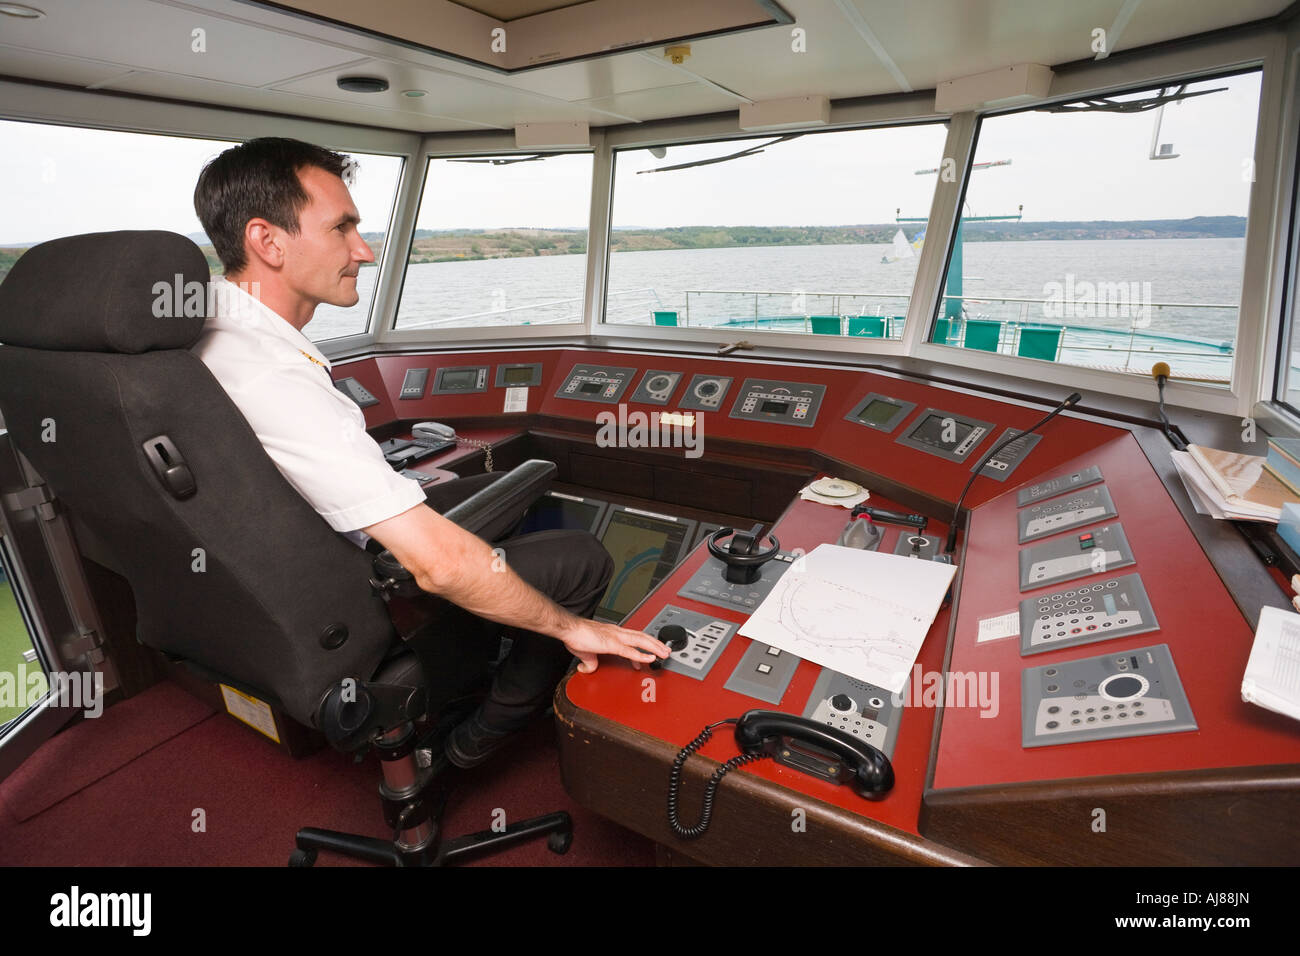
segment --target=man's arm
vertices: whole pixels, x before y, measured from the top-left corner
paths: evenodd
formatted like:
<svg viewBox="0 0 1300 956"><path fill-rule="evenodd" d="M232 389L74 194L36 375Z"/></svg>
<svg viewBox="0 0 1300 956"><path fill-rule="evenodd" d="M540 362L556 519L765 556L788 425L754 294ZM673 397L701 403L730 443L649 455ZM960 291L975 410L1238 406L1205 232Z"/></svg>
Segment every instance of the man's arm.
<svg viewBox="0 0 1300 956"><path fill-rule="evenodd" d="M420 588L446 599L479 617L551 636L561 641L580 661L579 670L588 674L598 667L597 654L614 654L643 664L669 655L669 647L643 633L602 622L580 619L549 600L501 563L489 545L423 504L395 516L365 528L365 532L380 542L414 577Z"/></svg>

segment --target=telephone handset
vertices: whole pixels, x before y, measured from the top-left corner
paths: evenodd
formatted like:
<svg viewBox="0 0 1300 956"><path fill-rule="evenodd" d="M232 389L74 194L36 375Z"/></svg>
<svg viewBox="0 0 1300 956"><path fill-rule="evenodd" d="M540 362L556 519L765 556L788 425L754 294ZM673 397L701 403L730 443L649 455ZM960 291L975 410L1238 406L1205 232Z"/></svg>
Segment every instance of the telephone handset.
<svg viewBox="0 0 1300 956"><path fill-rule="evenodd" d="M732 718L710 725L678 754L671 771L668 800L668 824L680 838L693 839L703 834L709 826L717 787L728 772L747 763L770 757L785 765L836 783L847 783L865 799L879 799L892 789L895 779L890 760L877 748L844 731L798 716L774 711L752 710L737 718ZM691 828L681 824L677 808L683 767L687 759L708 741L716 728L729 723L735 725L735 740L742 754L727 761L716 770L707 784L699 823Z"/></svg>
<svg viewBox="0 0 1300 956"><path fill-rule="evenodd" d="M453 428L442 423L429 421L415 424L412 430L414 442L424 447L444 446L450 442L462 443L483 449L485 453L484 472L492 472L493 464L491 443L458 436Z"/></svg>

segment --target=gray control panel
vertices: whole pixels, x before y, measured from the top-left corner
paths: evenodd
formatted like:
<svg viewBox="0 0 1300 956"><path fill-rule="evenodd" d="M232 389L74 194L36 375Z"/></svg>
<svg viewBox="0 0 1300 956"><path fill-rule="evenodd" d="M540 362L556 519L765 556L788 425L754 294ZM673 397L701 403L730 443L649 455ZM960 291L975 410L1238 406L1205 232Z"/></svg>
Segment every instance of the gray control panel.
<svg viewBox="0 0 1300 956"><path fill-rule="evenodd" d="M399 400L417 400L423 398L428 380L430 370L426 368L412 368L406 370L399 392Z"/></svg>
<svg viewBox="0 0 1300 956"><path fill-rule="evenodd" d="M916 407L915 403L872 392L859 401L845 417L848 421L888 433L893 431L896 426Z"/></svg>
<svg viewBox="0 0 1300 956"><path fill-rule="evenodd" d="M1100 482L1103 478L1098 466L1089 467L1021 489L1018 493L1017 506L1022 507L1032 502L1044 500Z"/></svg>
<svg viewBox="0 0 1300 956"><path fill-rule="evenodd" d="M779 704L789 683L802 659L793 654L752 640L750 646L735 669L724 684L724 688L772 704Z"/></svg>
<svg viewBox="0 0 1300 956"><path fill-rule="evenodd" d="M1155 631L1159 627L1139 574L1136 573L1028 598L1020 602L1020 630L1022 655Z"/></svg>
<svg viewBox="0 0 1300 956"><path fill-rule="evenodd" d="M794 555L783 551L762 566L759 578L751 584L735 584L725 580L725 564L710 554L679 591L678 595L703 603L721 607L734 608L752 613L771 591L774 584L794 562Z"/></svg>
<svg viewBox="0 0 1300 956"><path fill-rule="evenodd" d="M893 750L902 716L902 706L895 706L890 692L873 684L855 679L823 667L803 712L803 716L847 732L865 741L884 753L886 757L892 757ZM905 686L900 699L905 700L907 691Z"/></svg>
<svg viewBox="0 0 1300 956"><path fill-rule="evenodd" d="M1025 591L1035 587L1048 586L1088 575L1102 573L1135 564L1135 560L1120 524L1116 523L1087 531L1049 540L1021 550L1019 554L1020 590Z"/></svg>
<svg viewBox="0 0 1300 956"><path fill-rule="evenodd" d="M626 390L637 369L620 367L575 365L557 392L555 397L609 404L617 404Z"/></svg>
<svg viewBox="0 0 1300 956"><path fill-rule="evenodd" d="M963 462L989 435L994 427L993 423L929 407L920 415L909 429L895 440L899 443L953 462Z"/></svg>
<svg viewBox="0 0 1300 956"><path fill-rule="evenodd" d="M941 538L933 535L918 534L905 528L900 532L892 553L927 560L935 560L940 554L943 542Z"/></svg>
<svg viewBox="0 0 1300 956"><path fill-rule="evenodd" d="M814 424L826 391L826 386L777 380L745 379L729 417L755 421L761 421L810 427Z"/></svg>
<svg viewBox="0 0 1300 956"><path fill-rule="evenodd" d="M1197 725L1173 663L1168 645L1160 644L1135 650L1028 669L1022 673L1022 745L1027 748L1047 745L1197 730Z"/></svg>
<svg viewBox="0 0 1300 956"><path fill-rule="evenodd" d="M685 649L673 653L663 661L663 669L679 673L700 680L705 678L738 628L737 624L669 604L665 606L644 630L652 636L657 636L661 628L668 625L679 625L688 632L689 641Z"/></svg>
<svg viewBox="0 0 1300 956"><path fill-rule="evenodd" d="M542 380L542 363L522 363L497 365L494 387L532 387L540 385Z"/></svg>
<svg viewBox="0 0 1300 956"><path fill-rule="evenodd" d="M647 404L666 405L680 380L683 373L657 370L648 370L629 401Z"/></svg>
<svg viewBox="0 0 1300 956"><path fill-rule="evenodd" d="M487 391L488 385L488 366L470 366L468 367L454 367L438 369L431 394L441 395L479 393Z"/></svg>
<svg viewBox="0 0 1300 956"><path fill-rule="evenodd" d="M353 377L346 377L333 382L336 388L362 408L378 404L379 400Z"/></svg>
<svg viewBox="0 0 1300 956"><path fill-rule="evenodd" d="M1105 485L1095 485L1068 496L1063 496L1025 508L1018 513L1019 542L1023 543L1096 522L1116 517L1117 513Z"/></svg>
<svg viewBox="0 0 1300 956"><path fill-rule="evenodd" d="M733 380L731 377L706 374L697 374L692 377L679 403L679 408L692 410L713 411L719 409Z"/></svg>
<svg viewBox="0 0 1300 956"><path fill-rule="evenodd" d="M972 471L979 469L981 475L1003 482L1008 477L1043 437L1036 432L1010 441L990 459L987 453L980 456L972 467ZM1018 434L1017 430L1008 428L990 445L990 450L1013 434Z"/></svg>

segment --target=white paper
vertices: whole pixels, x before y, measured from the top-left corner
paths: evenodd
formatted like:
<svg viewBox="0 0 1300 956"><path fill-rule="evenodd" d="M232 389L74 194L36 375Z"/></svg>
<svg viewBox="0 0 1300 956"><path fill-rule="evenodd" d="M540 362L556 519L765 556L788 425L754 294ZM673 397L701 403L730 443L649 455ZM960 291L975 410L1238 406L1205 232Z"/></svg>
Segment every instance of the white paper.
<svg viewBox="0 0 1300 956"><path fill-rule="evenodd" d="M820 545L789 568L748 621L740 629L740 634L898 694L903 690L917 656L955 573L955 565L826 544Z"/></svg>
<svg viewBox="0 0 1300 956"><path fill-rule="evenodd" d="M1243 678L1241 691L1243 700L1300 720L1300 615L1273 607L1264 607L1261 612L1259 623Z"/></svg>
<svg viewBox="0 0 1300 956"><path fill-rule="evenodd" d="M1002 615L979 620L978 627L977 643L1010 637L1019 636L1020 628L1020 612L1016 611Z"/></svg>
<svg viewBox="0 0 1300 956"><path fill-rule="evenodd" d="M529 386L514 386L505 388L505 395L503 413L522 412L527 411L527 405Z"/></svg>
<svg viewBox="0 0 1300 956"><path fill-rule="evenodd" d="M1171 458L1185 484L1190 483L1203 498L1209 514L1217 518L1230 518L1234 520L1253 520L1277 523L1278 518L1269 516L1246 505L1233 504L1224 499L1188 452L1171 451Z"/></svg>

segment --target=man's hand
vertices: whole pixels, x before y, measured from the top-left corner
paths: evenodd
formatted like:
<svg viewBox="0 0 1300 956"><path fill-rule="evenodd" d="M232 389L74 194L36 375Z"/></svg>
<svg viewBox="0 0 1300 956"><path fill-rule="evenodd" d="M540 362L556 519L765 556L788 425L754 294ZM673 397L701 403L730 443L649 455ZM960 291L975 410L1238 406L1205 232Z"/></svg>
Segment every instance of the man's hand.
<svg viewBox="0 0 1300 956"><path fill-rule="evenodd" d="M636 663L651 663L657 658L666 658L671 651L666 645L642 632L594 620L573 619L576 621L558 637L573 655L579 659L578 670L583 673L592 673L598 668L598 654L608 654L620 656Z"/></svg>

